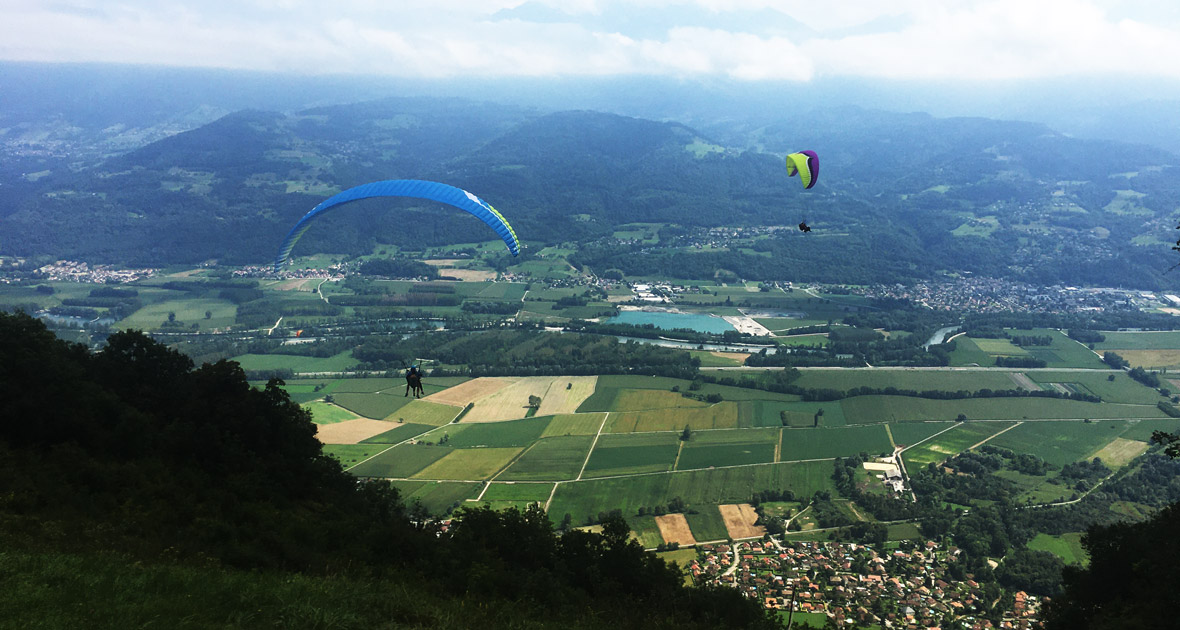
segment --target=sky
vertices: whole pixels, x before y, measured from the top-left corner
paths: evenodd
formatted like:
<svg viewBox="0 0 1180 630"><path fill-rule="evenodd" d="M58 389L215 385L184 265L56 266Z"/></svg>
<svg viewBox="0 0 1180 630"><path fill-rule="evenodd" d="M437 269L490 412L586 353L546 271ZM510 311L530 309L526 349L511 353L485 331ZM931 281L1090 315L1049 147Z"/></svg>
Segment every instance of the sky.
<svg viewBox="0 0 1180 630"><path fill-rule="evenodd" d="M1180 79L1180 2L1153 0L833 0L826 2L754 0L315 0L0 0L0 61L125 63L325 74L367 74L421 78L664 76L682 78L807 81L830 77L914 80L989 80L1104 77Z"/></svg>

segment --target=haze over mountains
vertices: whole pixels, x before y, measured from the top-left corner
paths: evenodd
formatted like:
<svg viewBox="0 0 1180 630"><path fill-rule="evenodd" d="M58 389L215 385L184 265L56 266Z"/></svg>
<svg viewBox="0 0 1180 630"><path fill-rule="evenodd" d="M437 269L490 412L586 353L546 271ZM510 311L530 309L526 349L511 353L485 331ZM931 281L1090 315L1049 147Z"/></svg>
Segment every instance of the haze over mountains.
<svg viewBox="0 0 1180 630"><path fill-rule="evenodd" d="M30 90L9 91L0 110L4 155L1 253L155 265L216 259L230 264L262 263L298 216L330 194L365 181L398 178L438 179L475 191L506 213L526 243L583 242L583 262L595 268L645 266L658 273L690 266L729 269L749 279L782 278L836 282L887 282L929 279L959 271L1038 282L1168 287L1169 245L1180 203L1180 157L1162 148L1171 146L1166 126L1155 136L1160 146L1071 137L1046 124L976 118L946 118L827 103L821 98L781 98L790 105L774 111L770 88L670 89L660 80L613 109L649 111L656 120L586 110L562 111L559 88L532 107L504 102L503 90L469 90L468 98L400 97L372 100L382 89L353 79L296 79L201 71L178 73L119 68L105 70L123 79L65 88L79 68L8 64L6 75L21 77ZM372 203L329 218L299 244L302 250L364 255L383 243L412 248L469 241L474 229L435 208ZM760 240L754 249L689 254L675 239L697 228L794 225L802 219L817 227L810 239L788 231ZM805 193L783 173L782 153L810 147L823 157L822 185ZM609 238L618 225L636 222L666 224L662 247L620 244ZM304 104L334 100L363 102L311 107ZM812 88L817 97L841 90Z"/></svg>

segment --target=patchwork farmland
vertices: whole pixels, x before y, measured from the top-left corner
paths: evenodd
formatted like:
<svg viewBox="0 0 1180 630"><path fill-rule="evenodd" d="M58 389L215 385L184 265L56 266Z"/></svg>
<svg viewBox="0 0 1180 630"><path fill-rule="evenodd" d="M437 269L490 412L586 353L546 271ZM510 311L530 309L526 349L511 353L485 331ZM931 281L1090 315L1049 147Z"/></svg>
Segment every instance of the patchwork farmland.
<svg viewBox="0 0 1180 630"><path fill-rule="evenodd" d="M871 395L808 403L794 395L660 377L516 377L438 380L429 395L420 400L397 395L404 386L398 379L304 380L291 385L314 414L325 449L360 477L388 479L410 500L439 515L462 506L487 505L497 510L540 503L554 520L585 527L615 509L626 517L636 538L646 546L762 536L748 502L755 493L770 491L800 498L799 511L816 492L839 495L832 477L835 459L849 457L888 457L897 452L910 473L985 444L1042 457L1054 469L1043 478L1002 470L1030 501L1062 500L1067 490L1051 482L1062 465L1098 457L1115 469L1128 465L1146 450L1152 431L1180 429L1180 419L1168 418L1156 404L1160 394L1120 373L1104 369L1051 368L1036 370L938 371L854 369L806 371L800 381L808 387L845 391L858 387L978 392L982 389L1075 392L1101 397L1102 403L1055 398L919 398L896 395ZM872 519L864 509L846 500L833 502L852 520ZM806 512L798 518L804 528L816 527ZM997 344L983 344L984 351L999 352Z"/></svg>

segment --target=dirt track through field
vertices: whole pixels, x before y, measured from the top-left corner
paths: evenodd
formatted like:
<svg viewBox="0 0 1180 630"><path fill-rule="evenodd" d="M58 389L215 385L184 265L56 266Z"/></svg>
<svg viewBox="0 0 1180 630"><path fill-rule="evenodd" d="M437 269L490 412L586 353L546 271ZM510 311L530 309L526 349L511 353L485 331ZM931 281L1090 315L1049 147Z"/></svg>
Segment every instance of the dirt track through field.
<svg viewBox="0 0 1180 630"><path fill-rule="evenodd" d="M755 526L758 516L751 504L731 504L718 506L730 537L734 539L760 537L765 534L765 528L761 526Z"/></svg>
<svg viewBox="0 0 1180 630"><path fill-rule="evenodd" d="M316 425L317 430L316 437L324 444L356 444L364 440L401 426L402 423L360 418L358 419L323 425Z"/></svg>
<svg viewBox="0 0 1180 630"><path fill-rule="evenodd" d="M655 522L665 542L675 542L682 546L695 545L696 542L688 525L686 518L683 514L670 514L655 517Z"/></svg>

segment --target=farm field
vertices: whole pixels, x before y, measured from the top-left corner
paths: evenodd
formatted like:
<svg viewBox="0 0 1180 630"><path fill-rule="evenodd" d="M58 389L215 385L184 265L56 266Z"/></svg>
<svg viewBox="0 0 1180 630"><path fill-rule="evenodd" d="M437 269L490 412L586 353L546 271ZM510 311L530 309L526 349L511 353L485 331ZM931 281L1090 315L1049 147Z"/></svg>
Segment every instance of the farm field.
<svg viewBox="0 0 1180 630"><path fill-rule="evenodd" d="M631 434L605 434L601 436L590 457L583 474L584 477L595 477L663 471L670 470L680 447L679 434L671 432L659 433Z"/></svg>
<svg viewBox="0 0 1180 630"><path fill-rule="evenodd" d="M351 411L331 403L315 401L300 405L312 414L312 421L318 425L330 424L357 419L359 416Z"/></svg>
<svg viewBox="0 0 1180 630"><path fill-rule="evenodd" d="M848 424L909 421L954 420L960 412L970 420L1044 419L1159 418L1166 417L1155 405L1136 405L1121 403L1094 403L1065 399L1026 397L1008 398L975 398L955 400L941 400L896 396L859 396L839 401Z"/></svg>
<svg viewBox="0 0 1180 630"><path fill-rule="evenodd" d="M894 442L897 446L909 447L933 435L954 425L954 422L924 422L922 423L898 423L887 425Z"/></svg>
<svg viewBox="0 0 1180 630"><path fill-rule="evenodd" d="M1127 439L1149 442L1154 431L1161 431L1172 433L1180 431L1180 419L1169 418L1167 419L1159 419L1130 421L1127 430L1120 436Z"/></svg>
<svg viewBox="0 0 1180 630"><path fill-rule="evenodd" d="M425 468L450 453L453 449L445 447L416 444L406 444L390 448L369 460L361 463L349 470L352 474L361 477L407 478Z"/></svg>
<svg viewBox="0 0 1180 630"><path fill-rule="evenodd" d="M331 357L322 358L291 355L265 354L244 354L231 358L239 363L244 370L266 371L271 370L287 369L297 372L339 372L354 369L358 361L353 358L350 351L345 351Z"/></svg>
<svg viewBox="0 0 1180 630"><path fill-rule="evenodd" d="M666 542L675 542L682 546L687 546L696 544L696 540L689 526L688 522L683 514L675 513L655 517L654 520L662 539Z"/></svg>
<svg viewBox="0 0 1180 630"><path fill-rule="evenodd" d="M636 411L612 413L607 425L607 431L615 433L663 431L681 430L686 426L693 430L737 428L739 416L739 403L725 401L704 407L676 408L671 407L640 412Z"/></svg>
<svg viewBox="0 0 1180 630"><path fill-rule="evenodd" d="M694 537L699 542L725 540L729 535L722 515L717 506L708 506L700 509L695 513L686 514L685 517Z"/></svg>
<svg viewBox="0 0 1180 630"><path fill-rule="evenodd" d="M1146 451L1149 445L1147 442L1125 439L1127 438L1116 438L1094 454L1095 458L1101 459L1111 469L1121 468Z"/></svg>
<svg viewBox="0 0 1180 630"><path fill-rule="evenodd" d="M1062 331L1044 328L1036 329L1009 329L1005 331L1014 336L1048 336L1052 338L1052 345L1020 347L1014 344L1008 339L972 338L962 335L955 337L956 349L951 355L951 366L977 365L984 366L995 365L996 357L1030 357L1045 361L1047 367L1074 368L1102 368L1103 364L1100 358L1083 345L1071 339Z"/></svg>
<svg viewBox="0 0 1180 630"><path fill-rule="evenodd" d="M415 399L386 418L386 420L396 420L400 422L438 426L451 423L457 415L461 412L461 408L448 405L429 402L425 399Z"/></svg>
<svg viewBox="0 0 1180 630"><path fill-rule="evenodd" d="M351 420L323 425L316 425L316 437L322 444L356 444L397 427L395 423L364 418L359 418Z"/></svg>
<svg viewBox="0 0 1180 630"><path fill-rule="evenodd" d="M780 461L787 461L845 457L865 452L872 456L893 452L893 448L884 425L869 425L832 428L802 429L783 429L780 456Z"/></svg>
<svg viewBox="0 0 1180 630"><path fill-rule="evenodd" d="M1124 358L1134 367L1140 367L1151 370L1180 369L1180 349L1167 349L1139 350L1121 349L1112 351Z"/></svg>
<svg viewBox="0 0 1180 630"><path fill-rule="evenodd" d="M172 299L158 302L144 306L116 324L119 329L157 330L169 320L169 314L175 314L175 320L191 326L195 322L203 329L220 328L231 326L236 322L237 306L228 300L213 298L189 297L184 299ZM208 319L204 318L207 311L213 315ZM174 295L179 292L168 292Z"/></svg>
<svg viewBox="0 0 1180 630"><path fill-rule="evenodd" d="M1087 565L1089 561L1088 555L1081 544L1081 532L1069 533L1056 536L1043 533L1038 533L1027 545L1029 549L1048 551L1058 556L1067 564L1076 564Z"/></svg>
<svg viewBox="0 0 1180 630"><path fill-rule="evenodd" d="M522 510L532 503L539 503L543 505L548 499L553 489L553 483L490 483L478 501L487 503L494 509L504 509L510 507L515 507Z"/></svg>
<svg viewBox="0 0 1180 630"><path fill-rule="evenodd" d="M1127 350L1180 350L1180 331L1155 331L1131 332L1101 331L1106 340L1095 344L1095 349L1099 352L1110 350L1120 354Z"/></svg>
<svg viewBox="0 0 1180 630"><path fill-rule="evenodd" d="M457 424L448 425L434 433L445 430L450 435L447 445L456 448L495 447L521 447L528 446L540 438L542 433L551 421L550 417L540 417L490 424L466 424L465 420Z"/></svg>
<svg viewBox="0 0 1180 630"><path fill-rule="evenodd" d="M568 480L576 478L580 470L593 441L593 436L558 436L539 440L524 452L522 456L504 471L497 479L503 481L546 480Z"/></svg>
<svg viewBox="0 0 1180 630"><path fill-rule="evenodd" d="M569 512L576 523L584 523L588 517L604 510L621 509L624 514L633 514L641 507L649 508L666 504L675 497L680 497L690 506L703 511L704 506L746 501L754 491L765 489L791 489L798 496L810 496L817 491L832 489L833 462L828 461L799 463L784 463L706 470L684 471L605 479L580 480L559 485L550 506L550 513L557 517Z"/></svg>
<svg viewBox="0 0 1180 630"><path fill-rule="evenodd" d="M373 393L360 393L339 392L332 394L334 403L360 415L370 418L381 419L390 416L414 399L404 396L400 393L395 394Z"/></svg>
<svg viewBox="0 0 1180 630"><path fill-rule="evenodd" d="M733 430L705 431L694 433L689 441L683 443L675 469L680 470L725 466L738 466L742 465L774 462L776 449L780 431L776 429L741 429Z"/></svg>
<svg viewBox="0 0 1180 630"><path fill-rule="evenodd" d="M1132 379L1121 371L1108 370L1091 373L1079 372L1056 372L1034 371L1027 374L1030 379L1041 385L1041 389L1049 389L1052 384L1064 385L1068 391L1075 391L1100 396L1104 402L1127 403L1154 405L1157 401L1162 399L1158 392Z"/></svg>
<svg viewBox="0 0 1180 630"><path fill-rule="evenodd" d="M911 471L927 464L940 462L969 448L1014 425L1014 422L980 422L978 423L963 423L936 437L913 448L905 450L902 455L906 468Z"/></svg>
<svg viewBox="0 0 1180 630"><path fill-rule="evenodd" d="M466 482L433 481L415 481L399 480L390 483L402 493L403 499L409 505L416 501L420 502L429 513L437 515L446 514L448 510L475 496L479 490L479 483Z"/></svg>
<svg viewBox="0 0 1180 630"><path fill-rule="evenodd" d="M730 504L718 506L729 536L734 539L761 537L766 533L765 527L755 525L758 517L752 505L745 503L739 504Z"/></svg>
<svg viewBox="0 0 1180 630"><path fill-rule="evenodd" d="M596 435L607 416L603 413L580 414L563 414L554 416L541 437L551 437L567 435Z"/></svg>
<svg viewBox="0 0 1180 630"><path fill-rule="evenodd" d="M802 387L818 389L827 388L846 391L856 387L867 387L878 388L895 387L899 389L919 391L933 390L954 391L964 390L973 392L982 389L1002 390L1016 388L1008 374L1003 372L972 372L913 370L877 370L866 368L862 369L828 370L801 370L801 377L792 384Z"/></svg>
<svg viewBox="0 0 1180 630"><path fill-rule="evenodd" d="M418 424L400 424L394 428L382 433L363 440L362 443L367 444L396 444L422 434L434 428L430 425Z"/></svg>
<svg viewBox="0 0 1180 630"><path fill-rule="evenodd" d="M1026 422L992 439L989 444L1019 452L1033 453L1056 467L1084 459L1091 459L1095 453L1114 440L1128 428L1127 422L1104 420L1089 423L1079 422Z"/></svg>
<svg viewBox="0 0 1180 630"><path fill-rule="evenodd" d="M382 450L388 447L381 445L355 444L326 444L322 447L324 453L340 462L343 467L348 468L378 453Z"/></svg>
<svg viewBox="0 0 1180 630"><path fill-rule="evenodd" d="M478 480L490 478L510 463L524 449L518 448L479 448L475 449L447 449L451 451L411 476L420 479L449 480Z"/></svg>

